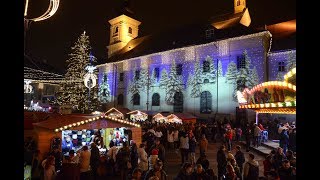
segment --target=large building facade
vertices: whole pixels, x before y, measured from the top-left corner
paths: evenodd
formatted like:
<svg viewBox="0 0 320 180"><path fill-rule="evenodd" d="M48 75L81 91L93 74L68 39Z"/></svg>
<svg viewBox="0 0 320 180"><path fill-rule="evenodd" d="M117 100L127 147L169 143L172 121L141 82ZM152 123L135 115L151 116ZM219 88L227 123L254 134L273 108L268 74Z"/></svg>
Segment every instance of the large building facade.
<svg viewBox="0 0 320 180"><path fill-rule="evenodd" d="M99 70L98 83L100 87L104 84L105 91L110 92L105 94L110 94L107 98L106 102L109 106L160 112L186 112L191 113L199 117L212 117L217 114L235 116L238 105L236 94L237 88L245 86L250 88L262 82L279 79L287 72L290 65L295 59L296 51L291 49L283 49L280 51L271 52L272 44L272 35L269 30L252 31L236 35L223 36L198 44L191 44L176 48L163 48L156 52L149 53L148 48L153 48L147 44L142 42L148 42L149 36L138 38L138 27L140 22L125 15L122 15L109 21L111 25L110 32L110 38L108 59L109 63L102 64L97 66ZM140 46L145 46L145 53L139 53ZM244 6L243 13L249 10ZM234 13L241 13L238 8ZM161 39L155 43L162 43ZM208 38L208 30L206 34ZM222 32L226 30L219 30ZM212 32L215 33L213 28Z"/></svg>

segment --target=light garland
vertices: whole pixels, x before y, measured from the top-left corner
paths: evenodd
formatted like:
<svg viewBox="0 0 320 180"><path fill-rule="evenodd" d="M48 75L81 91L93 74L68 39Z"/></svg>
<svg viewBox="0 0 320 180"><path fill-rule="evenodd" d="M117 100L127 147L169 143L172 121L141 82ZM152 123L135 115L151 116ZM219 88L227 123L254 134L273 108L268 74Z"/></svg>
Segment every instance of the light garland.
<svg viewBox="0 0 320 180"><path fill-rule="evenodd" d="M255 112L257 113L261 113L276 114L296 114L296 109L294 108L282 108L280 109L256 109Z"/></svg>
<svg viewBox="0 0 320 180"><path fill-rule="evenodd" d="M249 94L254 94L254 92L259 91L264 88L272 87L276 87L285 88L289 90L291 90L295 92L296 90L296 86L292 84L287 82L277 81L267 81L269 82L265 82L257 85L252 88L249 92Z"/></svg>
<svg viewBox="0 0 320 180"><path fill-rule="evenodd" d="M105 118L104 119L114 120L113 121L122 123L133 126L138 127L140 127L140 124L134 123L120 119L114 118L115 117L111 117L104 115L100 115L102 116L97 116L93 118L91 118L84 120L79 121L72 124L62 126L59 128L57 128L53 131L57 132L74 127L75 127L89 123L91 123L93 121L97 120L101 118L101 119Z"/></svg>
<svg viewBox="0 0 320 180"><path fill-rule="evenodd" d="M287 107L296 107L296 101L288 101L284 102L276 102L272 103L256 104L252 104L240 105L239 108L242 109L249 109L266 108L270 108Z"/></svg>
<svg viewBox="0 0 320 180"><path fill-rule="evenodd" d="M292 53L296 54L296 50L294 49L292 50L278 51L268 53L268 56L276 56L283 55L287 55L291 53Z"/></svg>
<svg viewBox="0 0 320 180"><path fill-rule="evenodd" d="M284 81L287 82L289 78L295 75L296 75L296 68L292 68L294 69L291 69L288 73L284 75Z"/></svg>
<svg viewBox="0 0 320 180"><path fill-rule="evenodd" d="M265 31L257 33L241 36L240 36L232 38L228 38L223 40L207 43L199 45L189 46L181 48L179 48L171 50L154 53L137 57L131 58L128 59L115 62L111 62L116 64L125 62L132 61L143 58L149 59L150 56L155 56L159 55L163 57L167 57L164 55L167 55L173 52L180 51L187 51L193 48L197 48L204 47L217 44L218 43L221 41L227 41L225 40L232 41L246 39L263 36L265 35L272 36L270 32L268 31ZM105 66L107 64L111 64L109 63L105 63L103 64L97 65L97 67ZM189 59L187 56L186 59ZM172 60L168 61L171 62L171 61ZM191 54L193 53L188 53Z"/></svg>

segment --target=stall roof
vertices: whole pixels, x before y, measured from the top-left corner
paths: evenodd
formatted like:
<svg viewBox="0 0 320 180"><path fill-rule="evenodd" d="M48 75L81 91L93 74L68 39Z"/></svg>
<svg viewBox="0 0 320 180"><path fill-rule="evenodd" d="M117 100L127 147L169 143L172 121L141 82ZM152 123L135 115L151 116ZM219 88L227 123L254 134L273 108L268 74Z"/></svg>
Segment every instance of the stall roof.
<svg viewBox="0 0 320 180"><path fill-rule="evenodd" d="M191 120L196 119L196 117L189 113L159 113L162 115L165 117L166 117L172 114L178 117L179 119L184 120Z"/></svg>
<svg viewBox="0 0 320 180"><path fill-rule="evenodd" d="M113 111L117 111L124 115L130 112L131 110L127 108L115 108L113 107L111 108L107 111L104 113L106 114Z"/></svg>
<svg viewBox="0 0 320 180"><path fill-rule="evenodd" d="M65 115L61 115L56 117L52 117L45 121L44 121L37 123L33 123L34 126L50 129L57 131L57 129L61 131L63 127L67 127L63 129L66 129L71 128L77 126L88 123L90 123L103 118L104 119L115 121L116 123L129 125L130 126L134 126L139 127L140 125L123 120L119 119L112 118L107 116L92 115L82 114L69 114Z"/></svg>

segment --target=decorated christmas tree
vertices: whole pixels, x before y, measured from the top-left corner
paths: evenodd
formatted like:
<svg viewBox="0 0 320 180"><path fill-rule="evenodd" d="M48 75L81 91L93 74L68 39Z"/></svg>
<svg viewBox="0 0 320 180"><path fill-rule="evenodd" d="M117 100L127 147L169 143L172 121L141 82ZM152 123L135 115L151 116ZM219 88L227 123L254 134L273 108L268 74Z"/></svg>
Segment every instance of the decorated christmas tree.
<svg viewBox="0 0 320 180"><path fill-rule="evenodd" d="M168 104L173 104L174 102L174 96L176 92L182 92L183 88L182 77L181 75L177 75L176 64L174 59L172 62L172 64L170 70L169 77L166 89L166 95L165 99Z"/></svg>
<svg viewBox="0 0 320 180"><path fill-rule="evenodd" d="M106 103L110 102L111 93L110 92L110 88L108 82L108 77L106 73L104 74L103 75L102 81L99 87L98 96L100 102L102 103Z"/></svg>
<svg viewBox="0 0 320 180"><path fill-rule="evenodd" d="M290 52L287 57L286 71L288 72L292 69L296 67L296 57L295 53L291 52Z"/></svg>
<svg viewBox="0 0 320 180"><path fill-rule="evenodd" d="M218 77L223 77L222 64L220 59L218 62Z"/></svg>
<svg viewBox="0 0 320 180"><path fill-rule="evenodd" d="M78 112L83 112L93 110L97 104L97 88L92 88L91 90L90 101L88 98L89 93L89 89L84 85L83 78L86 73L85 69L90 63L90 58L89 54L91 49L89 39L89 37L83 32L79 38L78 38L73 47L71 47L71 52L69 55L69 59L66 60L67 66L67 71L65 75L64 81L61 85L61 90L57 94L56 103L61 106L67 105L72 107L73 111ZM95 61L95 59L92 60Z"/></svg>
<svg viewBox="0 0 320 180"><path fill-rule="evenodd" d="M191 97L195 98L200 97L201 91L201 85L202 81L201 74L200 63L198 60L195 64L194 68L194 72L193 77L190 73L189 78L190 76L189 86L191 86Z"/></svg>

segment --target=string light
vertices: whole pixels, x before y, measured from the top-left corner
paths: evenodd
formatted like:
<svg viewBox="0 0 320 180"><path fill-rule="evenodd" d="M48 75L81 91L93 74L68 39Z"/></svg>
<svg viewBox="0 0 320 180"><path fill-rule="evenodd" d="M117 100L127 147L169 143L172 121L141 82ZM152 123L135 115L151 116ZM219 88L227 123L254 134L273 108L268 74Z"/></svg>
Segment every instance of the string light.
<svg viewBox="0 0 320 180"><path fill-rule="evenodd" d="M55 132L62 131L62 130L71 128L73 125L73 127L78 126L92 122L92 121L100 119L101 118L98 116L96 117L95 117L91 119L92 118L84 120L83 120L76 122L71 125L71 124L63 126L54 130ZM130 122L120 119L114 118L115 117L106 116L102 116L104 117L100 117L102 118L108 119L118 122L131 125L131 126L140 127L140 125L136 123Z"/></svg>
<svg viewBox="0 0 320 180"><path fill-rule="evenodd" d="M31 20L36 21L34 22L45 20L49 18L55 14L58 9L59 5L59 1L61 0L50 0L50 3L48 8L46 12L42 15L36 18L30 19ZM28 0L26 3L26 6L24 15L26 16L27 14Z"/></svg>

